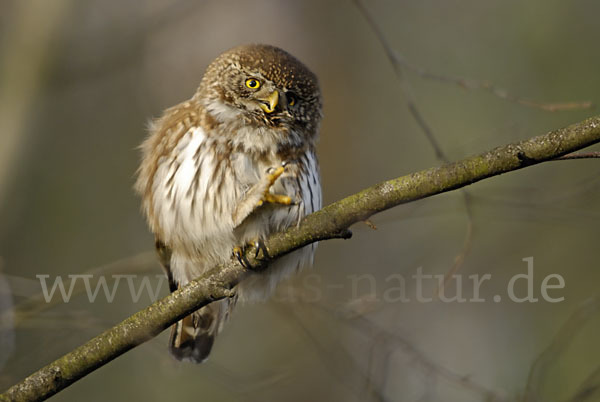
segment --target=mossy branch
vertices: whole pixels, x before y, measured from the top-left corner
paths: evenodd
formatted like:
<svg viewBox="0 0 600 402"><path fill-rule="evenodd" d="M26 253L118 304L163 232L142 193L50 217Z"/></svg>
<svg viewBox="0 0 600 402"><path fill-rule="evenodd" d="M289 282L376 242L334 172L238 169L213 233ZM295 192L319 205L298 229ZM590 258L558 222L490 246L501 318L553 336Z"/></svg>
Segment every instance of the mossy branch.
<svg viewBox="0 0 600 402"><path fill-rule="evenodd" d="M557 158L591 145L600 142L600 116L555 131L521 142L500 147L485 153L439 167L428 169L381 183L336 202L305 218L299 226L271 236L265 243L270 257L274 259L313 242L335 238L350 238L349 227L353 224L367 219L377 213L398 205L460 188L487 178ZM130 317L26 378L0 395L0 401L31 401L44 400L117 357L157 335L176 321L205 305L216 300L231 296L231 290L249 272L234 260L227 264L214 269L175 292ZM269 261L254 257L254 250L247 250L246 257L249 263L257 269L265 268Z"/></svg>

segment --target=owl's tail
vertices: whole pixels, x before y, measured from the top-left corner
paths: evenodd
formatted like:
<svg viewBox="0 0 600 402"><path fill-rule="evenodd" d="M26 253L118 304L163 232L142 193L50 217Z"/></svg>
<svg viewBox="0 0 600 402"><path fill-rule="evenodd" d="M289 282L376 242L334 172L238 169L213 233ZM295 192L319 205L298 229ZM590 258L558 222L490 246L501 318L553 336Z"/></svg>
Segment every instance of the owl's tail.
<svg viewBox="0 0 600 402"><path fill-rule="evenodd" d="M235 300L225 299L210 304L187 316L172 326L169 348L172 355L178 360L186 360L196 363L200 363L206 360L212 348L216 336L220 331L224 323L227 319L233 307Z"/></svg>

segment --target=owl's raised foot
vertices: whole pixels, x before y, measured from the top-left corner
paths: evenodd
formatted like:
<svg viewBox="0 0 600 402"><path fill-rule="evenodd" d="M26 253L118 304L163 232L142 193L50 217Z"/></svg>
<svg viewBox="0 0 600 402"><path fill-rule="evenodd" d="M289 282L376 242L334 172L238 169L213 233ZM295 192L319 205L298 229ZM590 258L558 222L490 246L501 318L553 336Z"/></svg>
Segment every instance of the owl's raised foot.
<svg viewBox="0 0 600 402"><path fill-rule="evenodd" d="M286 195L274 194L273 195L270 191L276 180L284 173L287 162L283 162L282 165L276 168L269 168L267 171L266 181L267 179L267 185L264 191L263 196L258 202L258 206L262 206L265 202L270 203L286 205L292 205L292 198Z"/></svg>
<svg viewBox="0 0 600 402"><path fill-rule="evenodd" d="M275 194L271 193L271 189L277 180L285 171L287 163L282 163L282 165L276 168L269 168L259 182L254 184L244 195L236 207L232 215L234 228L243 223L245 219L257 209L267 203L282 205L286 206L293 205L292 198L286 195Z"/></svg>

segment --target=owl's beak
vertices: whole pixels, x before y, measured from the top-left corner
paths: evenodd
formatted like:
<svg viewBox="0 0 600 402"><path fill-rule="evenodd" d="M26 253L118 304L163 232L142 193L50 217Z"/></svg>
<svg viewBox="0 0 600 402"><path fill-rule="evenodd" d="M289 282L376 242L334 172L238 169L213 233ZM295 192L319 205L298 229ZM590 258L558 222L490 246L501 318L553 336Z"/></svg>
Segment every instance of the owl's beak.
<svg viewBox="0 0 600 402"><path fill-rule="evenodd" d="M272 113L275 109L278 104L279 100L279 91L275 90L265 99L259 99L260 103L259 106L267 113Z"/></svg>

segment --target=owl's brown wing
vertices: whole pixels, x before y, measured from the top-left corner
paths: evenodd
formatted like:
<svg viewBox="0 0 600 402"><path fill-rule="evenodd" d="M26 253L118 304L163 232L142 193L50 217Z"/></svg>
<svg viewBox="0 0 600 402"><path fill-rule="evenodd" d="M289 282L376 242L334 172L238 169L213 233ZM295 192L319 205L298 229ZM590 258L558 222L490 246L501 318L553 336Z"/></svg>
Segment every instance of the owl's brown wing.
<svg viewBox="0 0 600 402"><path fill-rule="evenodd" d="M177 289L177 284L175 283L171 269L171 262L172 250L167 246L157 237L155 240L155 246L158 257L161 264L167 276L169 284L169 288L172 293Z"/></svg>
<svg viewBox="0 0 600 402"><path fill-rule="evenodd" d="M169 344L171 354L179 360L186 359L197 362L201 362L205 360L212 347L214 336L209 331L213 318L212 307L208 306L195 313L185 317L172 326ZM174 280L171 268L171 262L172 250L167 246L157 237L155 240L155 245L159 260L167 276L169 284L169 288L172 293L178 289L177 283ZM199 328L205 330L199 332Z"/></svg>

